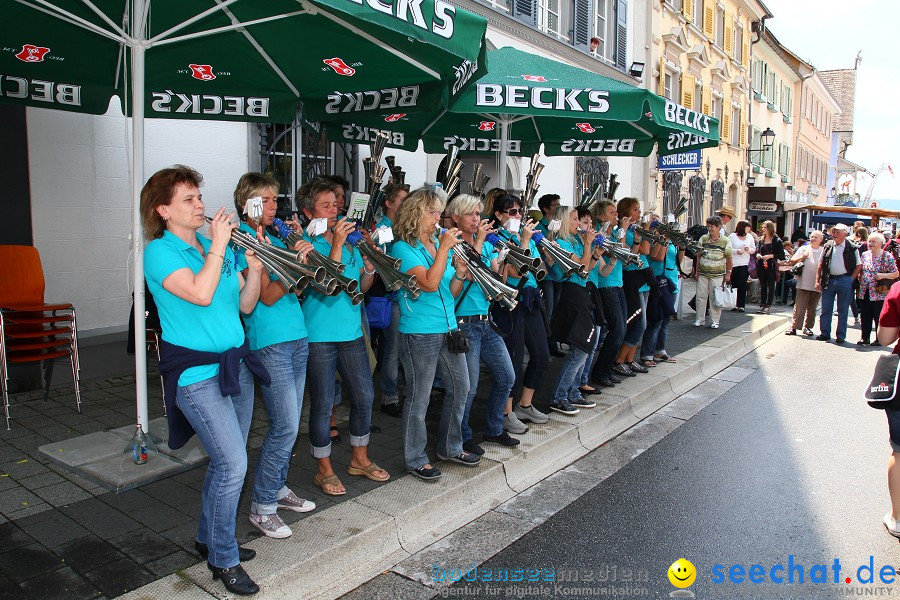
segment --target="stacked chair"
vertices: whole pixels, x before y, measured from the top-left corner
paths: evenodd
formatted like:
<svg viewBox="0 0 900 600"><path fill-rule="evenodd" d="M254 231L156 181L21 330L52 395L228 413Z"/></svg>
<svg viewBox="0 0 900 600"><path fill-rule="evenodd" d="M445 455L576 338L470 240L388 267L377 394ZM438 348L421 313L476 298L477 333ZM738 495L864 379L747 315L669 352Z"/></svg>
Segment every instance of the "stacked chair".
<svg viewBox="0 0 900 600"><path fill-rule="evenodd" d="M7 428L10 429L9 379L8 366L12 363L44 362L44 376L45 402L48 398L54 362L68 356L72 372L77 408L81 412L79 380L80 372L75 309L72 304L44 304L45 283L39 253L33 246L0 245L0 388L2 392Z"/></svg>

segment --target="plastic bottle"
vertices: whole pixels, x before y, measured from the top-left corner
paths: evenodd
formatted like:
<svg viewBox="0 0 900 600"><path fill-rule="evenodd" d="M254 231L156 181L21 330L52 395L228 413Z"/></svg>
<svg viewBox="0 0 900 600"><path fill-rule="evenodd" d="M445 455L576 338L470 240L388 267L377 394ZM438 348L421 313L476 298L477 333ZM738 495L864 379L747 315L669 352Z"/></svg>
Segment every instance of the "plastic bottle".
<svg viewBox="0 0 900 600"><path fill-rule="evenodd" d="M145 464L148 459L148 444L147 437L139 423L136 427L136 431L130 443L135 464Z"/></svg>

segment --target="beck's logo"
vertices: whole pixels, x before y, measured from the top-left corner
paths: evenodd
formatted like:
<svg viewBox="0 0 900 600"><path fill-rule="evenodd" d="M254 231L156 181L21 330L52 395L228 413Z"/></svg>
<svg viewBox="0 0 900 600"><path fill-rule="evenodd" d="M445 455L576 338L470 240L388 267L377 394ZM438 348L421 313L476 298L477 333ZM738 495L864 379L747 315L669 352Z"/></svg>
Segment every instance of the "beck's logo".
<svg viewBox="0 0 900 600"><path fill-rule="evenodd" d="M653 117L653 113L649 111L645 114L646 117L651 118Z"/></svg>
<svg viewBox="0 0 900 600"><path fill-rule="evenodd" d="M355 69L346 64L340 57L331 58L323 60L323 63L332 68L337 74L345 76L351 76L355 74Z"/></svg>
<svg viewBox="0 0 900 600"><path fill-rule="evenodd" d="M30 44L25 44L20 52L15 55L20 61L31 63L43 61L44 57L49 51L50 49L46 47L41 47Z"/></svg>
<svg viewBox="0 0 900 600"><path fill-rule="evenodd" d="M589 123L575 123L576 127L583 133L593 133L597 130Z"/></svg>
<svg viewBox="0 0 900 600"><path fill-rule="evenodd" d="M489 121L481 121L478 127L479 130L484 131L493 131L495 127L495 122Z"/></svg>
<svg viewBox="0 0 900 600"><path fill-rule="evenodd" d="M525 81L540 82L547 82L547 80L544 76L528 75L522 75L522 76Z"/></svg>
<svg viewBox="0 0 900 600"><path fill-rule="evenodd" d="M189 64L189 68L191 69L191 74L193 78L203 81L210 81L216 79L216 76L213 72L211 65Z"/></svg>
<svg viewBox="0 0 900 600"><path fill-rule="evenodd" d="M398 113L396 114L392 114L385 117L384 120L387 122L394 122L398 121L407 115L404 113Z"/></svg>

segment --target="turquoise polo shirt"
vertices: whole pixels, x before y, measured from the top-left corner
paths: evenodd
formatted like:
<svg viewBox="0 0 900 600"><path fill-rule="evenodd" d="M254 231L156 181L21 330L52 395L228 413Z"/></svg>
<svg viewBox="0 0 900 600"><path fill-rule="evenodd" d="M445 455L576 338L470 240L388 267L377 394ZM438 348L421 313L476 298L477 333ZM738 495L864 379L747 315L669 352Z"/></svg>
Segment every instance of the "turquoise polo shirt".
<svg viewBox="0 0 900 600"><path fill-rule="evenodd" d="M456 311L456 316L461 317L488 314L490 304L479 285L473 282L465 282L463 285L463 290L469 289ZM486 242L482 243L481 260L489 269L491 266L491 262L498 257L498 251L490 244Z"/></svg>
<svg viewBox="0 0 900 600"><path fill-rule="evenodd" d="M640 255L641 261L640 265L629 264L623 269L630 271L638 270L648 267L646 256ZM625 243L630 250L634 244L634 232L629 229L626 230ZM642 285L638 291L641 292L649 291L650 287L646 284Z"/></svg>
<svg viewBox="0 0 900 600"><path fill-rule="evenodd" d="M362 336L362 304L353 305L350 296L343 292L335 296L326 296L308 286L304 292L302 304L303 312L306 318L306 325L309 343L324 342L344 342L356 340ZM359 281L364 264L361 255L355 247L351 249L345 243L342 248L341 262L346 266L342 276ZM304 239L310 242L318 252L327 257L331 251L331 245L323 235L310 238L304 234Z"/></svg>
<svg viewBox="0 0 900 600"><path fill-rule="evenodd" d="M159 312L163 339L170 343L197 351L221 353L244 344L245 335L239 316L239 299L240 287L235 255L230 246L226 247L220 280L209 306L201 306L178 297L163 288L162 283L169 275L181 269L188 268L196 275L202 268L206 260L197 250L170 232L165 230L163 237L150 241L144 252L144 264L145 278ZM185 386L217 376L219 370L218 363L188 368L183 372L178 381L178 386ZM204 251L208 251L212 241L198 234L195 234Z"/></svg>
<svg viewBox="0 0 900 600"><path fill-rule="evenodd" d="M292 293L287 293L271 306L266 305L263 301L258 301L253 311L248 314L242 314L251 350L257 350L275 344L306 338L308 334L303 313L297 296ZM267 238L274 247L286 249L286 245L278 238L267 234ZM236 248L239 268L243 267L246 263L243 249ZM255 236L256 232L246 223L242 223L239 229ZM269 275L270 280L274 282L279 279L274 273Z"/></svg>
<svg viewBox="0 0 900 600"><path fill-rule="evenodd" d="M457 328L454 310L454 298L449 287L456 269L452 266L451 253L437 291L433 292L422 291L416 300L411 299L405 289L401 289L398 293L400 297L398 302L400 310L399 332L406 334L425 334L444 333ZM394 244L391 252L392 256L401 260L400 271L406 273L416 267L423 267L427 270L434 264L434 260L423 245L417 239L415 247L399 239ZM435 246L440 248L437 241Z"/></svg>
<svg viewBox="0 0 900 600"><path fill-rule="evenodd" d="M617 261L609 274L605 277L599 273L599 269L597 272L595 285L599 288L612 287L623 287L623 275L622 277L623 266L621 261ZM618 227L614 227L610 237L613 241L618 239ZM612 256L608 254L604 254L604 260L608 261L612 260Z"/></svg>
<svg viewBox="0 0 900 600"><path fill-rule="evenodd" d="M546 280L557 282L561 281L561 269L548 268L547 273ZM537 229L543 233L545 237L550 237L548 228L549 222L546 218L542 218L537 225Z"/></svg>
<svg viewBox="0 0 900 600"><path fill-rule="evenodd" d="M518 237L505 230L500 229L498 233L503 237L517 246L519 245L520 241ZM537 288L537 283L533 273L528 272L525 277L527 282L522 286ZM533 257L541 257L537 245L533 240L529 240L529 244L528 246ZM507 279L507 284L513 287L518 287L521 278L517 278L510 276Z"/></svg>
<svg viewBox="0 0 900 600"><path fill-rule="evenodd" d="M569 241L559 237L556 241L557 245L568 253L576 256L580 259L584 251L584 245L582 241L577 235L573 235ZM583 278L574 272L568 279L563 279L563 281L569 281L585 288L588 279ZM553 268L558 269L558 273L561 275L562 271L555 263Z"/></svg>
<svg viewBox="0 0 900 600"><path fill-rule="evenodd" d="M677 266L677 257L678 249L669 241L667 248L666 256L663 261L656 261L648 258L649 265L656 277L664 275L675 285L673 293L677 293L680 287L679 276Z"/></svg>
<svg viewBox="0 0 900 600"><path fill-rule="evenodd" d="M392 228L393 224L390 218L385 215L383 215L381 219L376 223L376 229L382 227ZM380 245L386 253L389 253L394 243L395 242L388 242L390 243Z"/></svg>

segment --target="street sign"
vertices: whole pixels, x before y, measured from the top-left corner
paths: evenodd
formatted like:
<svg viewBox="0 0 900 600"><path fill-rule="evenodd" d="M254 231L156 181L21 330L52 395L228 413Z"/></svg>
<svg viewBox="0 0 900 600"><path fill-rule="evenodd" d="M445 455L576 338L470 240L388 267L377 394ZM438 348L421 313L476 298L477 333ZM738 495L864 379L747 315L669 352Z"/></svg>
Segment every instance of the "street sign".
<svg viewBox="0 0 900 600"><path fill-rule="evenodd" d="M686 152L660 156L659 159L659 170L663 171L674 170L693 170L700 169L701 163L701 150L694 150Z"/></svg>
<svg viewBox="0 0 900 600"><path fill-rule="evenodd" d="M749 210L753 211L768 212L775 212L778 208L776 203L760 202L749 202Z"/></svg>

